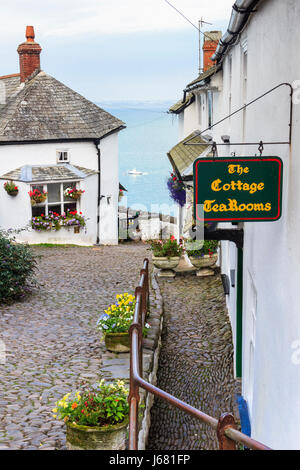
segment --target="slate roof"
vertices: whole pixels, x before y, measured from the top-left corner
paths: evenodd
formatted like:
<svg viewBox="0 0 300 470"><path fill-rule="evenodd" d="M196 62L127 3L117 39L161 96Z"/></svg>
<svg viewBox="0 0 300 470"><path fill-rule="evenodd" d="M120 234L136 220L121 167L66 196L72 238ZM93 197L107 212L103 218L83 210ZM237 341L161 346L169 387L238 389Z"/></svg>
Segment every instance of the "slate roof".
<svg viewBox="0 0 300 470"><path fill-rule="evenodd" d="M198 136L198 131L194 131L194 132L180 142L171 149L167 154L171 163L173 167L175 166L178 170L180 174L190 166L194 161L197 158L206 150L209 145L201 136ZM197 143L200 144L195 146L189 145L184 145L184 142L192 138L193 138L192 143Z"/></svg>
<svg viewBox="0 0 300 470"><path fill-rule="evenodd" d="M212 66L205 72L201 74L194 80L187 85L186 90L193 89L200 85L201 82L206 80L219 71L222 68L219 66Z"/></svg>
<svg viewBox="0 0 300 470"><path fill-rule="evenodd" d="M186 95L186 99L184 101L182 100L179 101L169 108L169 113L177 114L181 113L184 109L194 102L195 98L195 95L191 93L190 93Z"/></svg>
<svg viewBox="0 0 300 470"><path fill-rule="evenodd" d="M14 75L9 75L1 77L0 78L0 114L2 110L6 105L7 101L7 100L11 98L20 88L20 74L12 74ZM0 120L1 118L1 113L0 115Z"/></svg>
<svg viewBox="0 0 300 470"><path fill-rule="evenodd" d="M52 140L89 139L101 138L108 134L124 127L124 123L46 73L41 70L23 85L19 85L19 78L15 77L0 79L0 84L4 84L8 100L5 106L0 107L0 142L18 142Z"/></svg>
<svg viewBox="0 0 300 470"><path fill-rule="evenodd" d="M78 166L67 164L58 164L56 165L48 165L40 166L26 165L11 171L1 176L0 175L0 179L11 180L15 181L28 182L35 182L63 180L80 180L92 175L96 174L99 172L89 169Z"/></svg>

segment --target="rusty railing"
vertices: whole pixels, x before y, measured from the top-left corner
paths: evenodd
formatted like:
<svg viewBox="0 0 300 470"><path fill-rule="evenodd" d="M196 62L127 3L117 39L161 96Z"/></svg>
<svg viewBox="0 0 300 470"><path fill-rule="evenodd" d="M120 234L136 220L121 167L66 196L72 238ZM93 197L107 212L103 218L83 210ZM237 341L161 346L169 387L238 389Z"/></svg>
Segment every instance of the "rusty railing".
<svg viewBox="0 0 300 470"><path fill-rule="evenodd" d="M139 389L140 387L180 409L210 426L216 431L220 450L235 450L238 443L242 444L249 449L256 450L271 450L270 448L242 433L236 429L235 419L233 415L229 413L223 413L219 419L210 416L174 397L168 393L149 383L143 379L142 374L143 369L142 358L143 339L142 332L146 317L149 297L149 279L148 268L149 260L145 259L140 275L140 279L139 284L135 291L136 303L133 321L130 328L131 347L130 356L130 381L129 404L130 409L129 430L129 450L138 450L138 441L139 427L138 423L139 409Z"/></svg>

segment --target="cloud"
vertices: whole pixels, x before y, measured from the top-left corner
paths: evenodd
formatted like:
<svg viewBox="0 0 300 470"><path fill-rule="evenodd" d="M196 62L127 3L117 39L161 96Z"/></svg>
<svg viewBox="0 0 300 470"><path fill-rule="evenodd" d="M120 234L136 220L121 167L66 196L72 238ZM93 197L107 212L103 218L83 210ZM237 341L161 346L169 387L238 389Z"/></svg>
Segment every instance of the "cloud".
<svg viewBox="0 0 300 470"><path fill-rule="evenodd" d="M191 28L190 24L185 20L163 0L84 0L47 0L42 2L38 0L29 0L25 2L18 0L10 0L1 10L1 37L10 33L20 33L27 24L33 24L40 36L59 36L72 37L87 34L106 34L146 32L181 30ZM180 10L195 24L201 17L212 23L223 20L229 19L233 0L170 0L175 7Z"/></svg>

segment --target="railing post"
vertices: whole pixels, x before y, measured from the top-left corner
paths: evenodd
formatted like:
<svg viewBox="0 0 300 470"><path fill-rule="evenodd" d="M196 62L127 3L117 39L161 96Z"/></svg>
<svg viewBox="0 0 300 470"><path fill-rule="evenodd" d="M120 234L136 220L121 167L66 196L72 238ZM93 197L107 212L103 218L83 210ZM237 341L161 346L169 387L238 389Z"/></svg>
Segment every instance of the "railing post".
<svg viewBox="0 0 300 470"><path fill-rule="evenodd" d="M139 386L134 376L134 370L133 364L136 359L136 355L140 356L140 344L142 341L141 337L142 333L140 324L132 323L129 330L131 346L130 351L130 386L128 399L129 405L129 450L138 450L139 419L139 403L140 399L139 390ZM132 337L134 332L138 331L138 351L134 351L132 346L133 342ZM141 364L139 360L139 369L138 373L141 374Z"/></svg>
<svg viewBox="0 0 300 470"><path fill-rule="evenodd" d="M217 435L219 443L219 449L222 450L236 450L236 443L225 435L225 430L230 427L235 429L236 427L235 420L232 414L228 413L225 413L220 416L217 427Z"/></svg>
<svg viewBox="0 0 300 470"><path fill-rule="evenodd" d="M143 374L143 358L142 349L143 337L142 333L143 323L142 324L143 320L142 316L143 314L142 308L143 310L143 289L140 287L136 287L135 291L135 295L136 301L140 301L139 310L138 320L139 334L138 356L139 358L139 372L142 377Z"/></svg>
<svg viewBox="0 0 300 470"><path fill-rule="evenodd" d="M142 312L141 319L142 324L141 322L142 327L144 327L147 310L147 271L146 269L142 269L140 272L140 276L143 276L144 274L144 282L142 286L142 303L141 314Z"/></svg>

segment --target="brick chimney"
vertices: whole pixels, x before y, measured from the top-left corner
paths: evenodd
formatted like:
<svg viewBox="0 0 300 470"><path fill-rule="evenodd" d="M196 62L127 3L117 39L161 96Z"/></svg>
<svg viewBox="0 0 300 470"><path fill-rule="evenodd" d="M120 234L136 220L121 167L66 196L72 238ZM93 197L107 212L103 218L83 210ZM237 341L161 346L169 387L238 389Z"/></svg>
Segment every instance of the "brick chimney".
<svg viewBox="0 0 300 470"><path fill-rule="evenodd" d="M23 83L35 70L40 69L40 54L42 49L39 44L34 41L35 35L33 26L26 26L26 37L27 41L19 45L17 52L19 53L20 69L20 82Z"/></svg>
<svg viewBox="0 0 300 470"><path fill-rule="evenodd" d="M203 69L204 73L206 71L216 63L210 59L215 52L217 47L218 43L222 36L222 32L220 31L208 31L204 33L205 37L204 36L203 53Z"/></svg>

